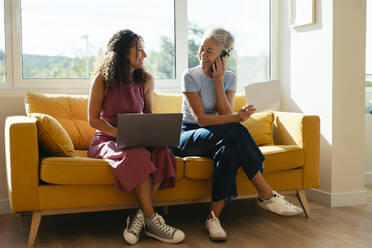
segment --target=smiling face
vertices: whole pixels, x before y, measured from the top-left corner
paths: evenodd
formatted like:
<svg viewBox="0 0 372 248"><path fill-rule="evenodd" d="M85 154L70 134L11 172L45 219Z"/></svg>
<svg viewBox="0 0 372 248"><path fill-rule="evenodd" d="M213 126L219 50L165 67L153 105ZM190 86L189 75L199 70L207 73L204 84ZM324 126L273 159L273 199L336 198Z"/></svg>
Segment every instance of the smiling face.
<svg viewBox="0 0 372 248"><path fill-rule="evenodd" d="M132 70L143 68L144 64L143 63L145 57L147 57L147 55L144 50L144 45L142 40L140 39L139 38L137 42L134 42L133 46L130 49L130 53L129 51L128 57L131 69L134 69Z"/></svg>
<svg viewBox="0 0 372 248"><path fill-rule="evenodd" d="M221 50L219 45L215 39L211 37L204 39L199 49L199 51L198 55L200 62L201 67L202 65L203 70L209 70L209 69L215 61L217 57L221 54Z"/></svg>

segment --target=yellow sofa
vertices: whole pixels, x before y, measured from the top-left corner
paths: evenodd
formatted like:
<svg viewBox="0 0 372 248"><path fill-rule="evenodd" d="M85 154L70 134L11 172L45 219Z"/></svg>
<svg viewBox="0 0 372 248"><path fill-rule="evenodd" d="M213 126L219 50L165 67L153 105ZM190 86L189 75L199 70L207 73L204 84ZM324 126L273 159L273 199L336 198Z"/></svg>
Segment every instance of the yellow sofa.
<svg viewBox="0 0 372 248"><path fill-rule="evenodd" d="M114 186L114 176L108 163L104 160L87 158L87 150L95 130L90 127L87 121L87 108L88 96L56 95L40 95L28 93L26 97L26 110L27 114L36 113L43 113L53 116L64 128L72 140L75 149L73 155L68 157L53 156L46 154L41 150L38 129L35 118L28 116L11 116L6 119L5 132L7 178L10 204L13 212L33 212L28 246L33 246L42 215L49 215L118 209L138 207L138 203L134 192L126 193L116 190ZM303 189L319 186L320 123L317 116L298 113L275 112L263 113L263 118L254 119L259 113L252 116L250 125L259 133L251 134L255 140L264 139L268 135L273 142L259 146L266 158L264 163L265 169L263 175L270 185L276 190L283 193L295 193L304 209L306 217L311 217ZM155 206L163 206L210 201L211 191L211 177L213 169L213 161L207 158L195 157L177 158L177 179L175 188L159 191L155 199ZM153 113L168 112L181 112L182 95L173 95L154 93ZM240 168L237 177L239 199L257 197L256 191ZM235 98L235 111L245 104L245 97L241 95Z"/></svg>

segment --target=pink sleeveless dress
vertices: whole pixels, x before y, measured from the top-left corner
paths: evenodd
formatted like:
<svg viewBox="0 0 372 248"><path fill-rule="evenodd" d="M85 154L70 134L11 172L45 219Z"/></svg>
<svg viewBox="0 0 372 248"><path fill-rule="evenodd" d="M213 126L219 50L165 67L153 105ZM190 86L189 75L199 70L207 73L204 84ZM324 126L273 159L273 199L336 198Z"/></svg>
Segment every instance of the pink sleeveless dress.
<svg viewBox="0 0 372 248"><path fill-rule="evenodd" d="M147 148L143 147L118 149L116 143L116 138L97 130L95 135L91 142L88 153L88 156L92 158L100 158L108 161L115 175L115 185L117 189L128 192L135 188L146 178L151 175L153 184L160 184L160 189L170 188L175 186L176 176L176 161L174 156L170 150L166 147L156 148ZM144 106L144 98L143 83L138 85L126 86L119 88L108 88L104 98L100 118L106 121L116 128L117 125L117 113L142 113Z"/></svg>

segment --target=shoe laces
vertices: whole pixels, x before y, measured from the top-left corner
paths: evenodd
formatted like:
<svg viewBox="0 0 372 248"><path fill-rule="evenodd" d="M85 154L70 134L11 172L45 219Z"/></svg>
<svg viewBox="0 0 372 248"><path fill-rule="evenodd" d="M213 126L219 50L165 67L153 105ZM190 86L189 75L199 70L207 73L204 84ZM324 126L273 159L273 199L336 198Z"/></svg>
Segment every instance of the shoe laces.
<svg viewBox="0 0 372 248"><path fill-rule="evenodd" d="M286 207L292 208L296 207L296 206L286 200L284 196L277 193L275 193L274 198L277 198L282 205Z"/></svg>
<svg viewBox="0 0 372 248"><path fill-rule="evenodd" d="M153 218L154 223L157 228L158 228L163 232L169 235L170 235L174 232L175 228L166 224L163 218L163 217L156 213L155 212L155 216Z"/></svg>
<svg viewBox="0 0 372 248"><path fill-rule="evenodd" d="M143 219L141 215L140 214L136 214L136 216L134 217L132 222L130 226L129 225L129 223L130 217L128 216L127 220L127 224L129 227L129 230L134 233L138 236L141 231L143 224Z"/></svg>
<svg viewBox="0 0 372 248"><path fill-rule="evenodd" d="M212 218L208 219L208 221L213 222L215 223L215 227L216 227L220 230L218 231L223 231L223 229L218 218L215 216L214 211L211 211Z"/></svg>

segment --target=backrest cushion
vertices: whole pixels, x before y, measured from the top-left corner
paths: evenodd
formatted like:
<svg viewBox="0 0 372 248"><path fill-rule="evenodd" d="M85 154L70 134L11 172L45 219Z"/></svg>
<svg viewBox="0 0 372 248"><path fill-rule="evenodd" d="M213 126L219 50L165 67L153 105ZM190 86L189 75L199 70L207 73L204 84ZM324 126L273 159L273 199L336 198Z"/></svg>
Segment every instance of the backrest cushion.
<svg viewBox="0 0 372 248"><path fill-rule="evenodd" d="M252 137L258 145L273 145L273 114L269 112L254 113L247 121L240 123L248 129ZM182 96L179 94L170 94L158 93L154 92L153 99L153 113L177 113L182 112ZM235 96L234 101L234 112L237 112L241 107L246 105L244 93L240 93Z"/></svg>
<svg viewBox="0 0 372 248"><path fill-rule="evenodd" d="M274 117L272 112L257 112L252 115L247 121L240 123L248 129L252 137L255 141L257 145L273 145L273 127ZM246 105L246 98L244 93L237 93L234 99L234 112L236 112L242 107Z"/></svg>
<svg viewBox="0 0 372 248"><path fill-rule="evenodd" d="M182 111L182 96L179 94L170 94L154 92L153 97L153 113L181 113Z"/></svg>
<svg viewBox="0 0 372 248"><path fill-rule="evenodd" d="M56 156L73 156L74 152L75 152L73 144L69 136L65 130L57 120L50 116L46 114L32 113L30 118L35 118L37 126L38 139L41 149L49 155Z"/></svg>
<svg viewBox="0 0 372 248"><path fill-rule="evenodd" d="M234 112L238 112L238 110L242 107L246 105L246 101L245 94L243 93L237 93L234 99Z"/></svg>
<svg viewBox="0 0 372 248"><path fill-rule="evenodd" d="M261 112L259 113L255 113L247 120L241 123L241 124L247 128L257 145L273 145L273 122L274 118L272 112Z"/></svg>
<svg viewBox="0 0 372 248"><path fill-rule="evenodd" d="M33 113L40 113L49 115L56 119L66 131L71 139L75 149L81 150L88 149L88 148L96 130L90 126L87 119L88 97L90 96L72 95L48 94L41 94L27 93L25 99L26 114L30 116Z"/></svg>
<svg viewBox="0 0 372 248"><path fill-rule="evenodd" d="M66 131L71 139L75 149L80 150L87 150L96 130L90 126L87 119L88 100L89 96L73 95L41 94L27 93L25 98L26 112L29 115L33 113L41 113L49 115L55 118L62 126ZM273 116L271 112L256 113L250 117L247 121L242 123L250 132L253 138L258 145L269 145L273 144L272 130L273 128ZM167 94L154 92L153 99L153 113L178 113L182 112L182 98L181 94ZM237 94L234 103L234 112L238 111L241 107L245 105L245 94Z"/></svg>

